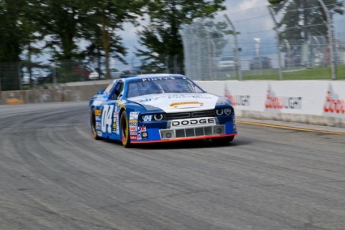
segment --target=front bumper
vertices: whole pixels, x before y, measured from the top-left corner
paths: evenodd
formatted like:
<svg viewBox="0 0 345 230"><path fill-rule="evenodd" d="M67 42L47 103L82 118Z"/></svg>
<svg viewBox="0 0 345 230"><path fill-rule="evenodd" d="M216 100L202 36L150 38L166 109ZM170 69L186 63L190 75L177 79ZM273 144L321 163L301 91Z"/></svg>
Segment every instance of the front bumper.
<svg viewBox="0 0 345 230"><path fill-rule="evenodd" d="M237 134L236 124L233 122L226 122L225 124L208 126L186 127L181 128L177 129L166 129L150 128L145 130L145 132L138 132L137 138L131 140L132 145L133 144L149 143L168 142L185 141L190 140L194 140L214 138L219 138L232 136L236 136Z"/></svg>

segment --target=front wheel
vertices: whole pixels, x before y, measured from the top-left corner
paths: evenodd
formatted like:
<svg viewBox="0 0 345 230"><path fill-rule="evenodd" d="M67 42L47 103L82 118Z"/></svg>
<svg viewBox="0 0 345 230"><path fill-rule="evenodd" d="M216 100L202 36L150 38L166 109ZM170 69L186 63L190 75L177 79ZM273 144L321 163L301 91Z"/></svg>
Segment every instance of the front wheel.
<svg viewBox="0 0 345 230"><path fill-rule="evenodd" d="M121 114L120 120L120 124L121 140L123 146L127 148L130 147L131 143L130 145L129 125L128 116L125 110Z"/></svg>
<svg viewBox="0 0 345 230"><path fill-rule="evenodd" d="M229 143L233 141L234 137L235 136L230 136L230 137L214 138L211 139L213 143L220 145L224 145Z"/></svg>
<svg viewBox="0 0 345 230"><path fill-rule="evenodd" d="M99 140L102 139L102 138L98 136L96 126L96 120L95 109L93 108L91 112L90 123L91 121L91 129L92 135L95 140Z"/></svg>

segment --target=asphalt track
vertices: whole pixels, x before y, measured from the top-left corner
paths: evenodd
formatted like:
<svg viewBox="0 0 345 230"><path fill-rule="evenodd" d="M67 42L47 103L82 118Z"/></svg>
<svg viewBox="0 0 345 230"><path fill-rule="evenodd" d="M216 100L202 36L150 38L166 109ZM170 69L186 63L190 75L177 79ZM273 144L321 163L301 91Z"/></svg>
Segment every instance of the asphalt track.
<svg viewBox="0 0 345 230"><path fill-rule="evenodd" d="M256 230L305 229L345 229L345 136L328 133L283 129L238 123L239 134L232 143L226 146L215 146L206 141L179 143L149 146L147 145L125 150L118 142L93 140L89 131L87 103L82 103L66 103L7 106L0 106L0 230L48 230L52 229L83 230L134 230L138 229L155 230L210 230L251 229Z"/></svg>

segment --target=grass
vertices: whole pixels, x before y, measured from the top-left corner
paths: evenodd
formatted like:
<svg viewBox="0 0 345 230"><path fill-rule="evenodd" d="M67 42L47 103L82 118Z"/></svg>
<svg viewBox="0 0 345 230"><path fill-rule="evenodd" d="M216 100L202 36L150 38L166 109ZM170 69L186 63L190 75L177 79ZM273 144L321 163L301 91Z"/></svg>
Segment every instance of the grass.
<svg viewBox="0 0 345 230"><path fill-rule="evenodd" d="M286 71L283 71L283 80L332 80L331 67L317 67L317 68ZM264 69L262 70L248 70L242 71L243 80L279 80L279 74L278 69ZM336 80L345 80L345 66L336 66ZM216 80L238 80L237 76L230 78L219 78Z"/></svg>

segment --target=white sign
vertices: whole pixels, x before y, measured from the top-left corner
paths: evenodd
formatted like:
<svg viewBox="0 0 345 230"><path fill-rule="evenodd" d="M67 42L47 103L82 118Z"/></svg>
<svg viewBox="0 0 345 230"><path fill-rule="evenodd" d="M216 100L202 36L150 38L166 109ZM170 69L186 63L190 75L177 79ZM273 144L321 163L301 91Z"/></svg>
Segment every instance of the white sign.
<svg viewBox="0 0 345 230"><path fill-rule="evenodd" d="M334 117L345 118L345 82L340 82L315 80L316 81L203 81L197 82L200 86L208 92L213 94L227 97L232 103L235 108L241 110L268 113L296 114L307 115L327 116Z"/></svg>

